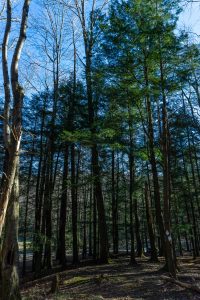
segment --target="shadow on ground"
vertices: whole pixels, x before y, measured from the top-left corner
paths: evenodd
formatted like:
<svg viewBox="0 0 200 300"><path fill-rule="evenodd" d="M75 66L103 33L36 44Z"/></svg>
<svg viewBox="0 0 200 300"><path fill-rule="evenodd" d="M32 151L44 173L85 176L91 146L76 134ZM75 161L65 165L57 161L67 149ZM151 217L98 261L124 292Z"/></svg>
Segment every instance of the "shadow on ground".
<svg viewBox="0 0 200 300"><path fill-rule="evenodd" d="M196 300L200 299L200 295L170 283L165 282L161 279L161 275L165 273L160 270L163 264L162 263L150 263L144 258L139 260L138 266L129 266L129 258L119 258L121 259L112 260L109 265L94 266L90 266L64 272L59 274L59 289L58 293L50 294L51 287L53 278L42 283L38 282L27 288L22 288L23 299L32 300L56 299L61 300L99 300L103 299L112 300L126 300L133 299L137 300L142 299L169 300L173 299L182 300ZM180 271L179 276L180 280L200 285L200 261L195 262L188 258L189 259L184 258L180 263Z"/></svg>

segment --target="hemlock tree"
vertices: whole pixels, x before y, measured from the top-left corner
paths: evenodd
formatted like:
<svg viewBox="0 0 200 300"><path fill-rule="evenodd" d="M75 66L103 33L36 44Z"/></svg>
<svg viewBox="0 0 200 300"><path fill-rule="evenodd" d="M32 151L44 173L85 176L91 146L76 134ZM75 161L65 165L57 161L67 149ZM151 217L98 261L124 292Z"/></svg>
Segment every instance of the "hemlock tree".
<svg viewBox="0 0 200 300"><path fill-rule="evenodd" d="M89 12L89 18L87 17L86 8L86 1L84 0L82 1L76 0L74 1L76 13L78 16L82 29L83 38L85 54L85 76L87 92L88 110L88 118L89 128L91 132L92 139L91 156L91 163L93 180L94 188L94 200L96 204L98 213L98 218L100 245L99 260L103 263L108 263L108 241L106 220L105 213L105 207L103 198L101 178L101 174L99 162L99 158L98 145L95 140L95 134L97 133L97 129L95 125L95 120L97 112L95 111L93 95L92 74L92 62L93 50L95 41L94 30L95 23L97 19L96 4L95 0L92 1L91 5L91 9ZM104 5L102 3L102 8Z"/></svg>
<svg viewBox="0 0 200 300"><path fill-rule="evenodd" d="M133 3L130 1L116 1L111 3L109 13L104 22L100 25L104 32L102 35L103 42L102 46L107 59L107 67L106 71L110 74L110 82L118 83L118 89L124 90L124 97L127 98L125 90L131 90L135 85L138 92L132 95L138 105L143 124L147 123L144 128L148 143L149 159L152 169L154 188L154 194L157 222L159 229L162 246L166 260L166 266L171 274L176 277L176 259L174 256L173 245L170 222L170 159L170 129L168 123L168 95L176 90L172 81L174 65L178 64L175 60L178 56L178 51L180 51L180 43L174 32L176 26L177 18L180 10L177 2L171 1L165 3L162 1L142 1L136 1ZM158 114L159 122L159 139L159 146L162 156L163 192L163 198L161 198L161 189L159 181L158 168L155 151L155 125L153 119L153 112L156 102L162 107L162 111ZM137 211L135 211L135 227L137 236ZM145 117L143 117L142 107L146 108ZM179 86L177 83L177 90Z"/></svg>

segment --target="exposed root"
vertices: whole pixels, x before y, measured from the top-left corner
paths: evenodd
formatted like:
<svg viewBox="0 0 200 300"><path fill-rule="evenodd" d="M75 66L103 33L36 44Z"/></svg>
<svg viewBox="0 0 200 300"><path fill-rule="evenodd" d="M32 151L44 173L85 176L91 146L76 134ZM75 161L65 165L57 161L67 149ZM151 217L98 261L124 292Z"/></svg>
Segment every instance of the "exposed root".
<svg viewBox="0 0 200 300"><path fill-rule="evenodd" d="M182 282L176 279L162 275L161 278L162 279L168 282L170 282L180 286L184 288L189 289L195 292L200 293L200 288L198 286L187 283Z"/></svg>

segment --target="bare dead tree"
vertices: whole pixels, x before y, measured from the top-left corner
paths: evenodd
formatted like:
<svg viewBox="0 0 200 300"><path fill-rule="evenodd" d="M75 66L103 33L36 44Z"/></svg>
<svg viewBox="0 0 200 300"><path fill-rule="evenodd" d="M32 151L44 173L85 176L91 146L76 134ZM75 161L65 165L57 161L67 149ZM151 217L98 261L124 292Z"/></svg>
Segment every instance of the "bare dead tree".
<svg viewBox="0 0 200 300"><path fill-rule="evenodd" d="M17 268L18 252L18 245L17 241L18 235L19 196L19 177L18 173L19 165L19 155L22 132L22 110L24 95L23 89L19 82L19 76L18 67L23 47L26 39L26 35L29 9L31 0L25 0L24 3L22 13L19 36L13 53L10 72L9 73L8 60L8 46L12 22L12 10L11 1L7 0L6 6L7 10L6 25L4 35L2 50L2 64L4 84L4 92L5 96L4 105L4 115L3 119L4 129L4 143L5 151L4 176L2 182L0 201L0 239L2 236L2 232L5 224L5 231L2 249L1 252L1 274L2 280L1 291L1 299L21 299L19 288L19 284ZM10 108L12 105L12 113Z"/></svg>

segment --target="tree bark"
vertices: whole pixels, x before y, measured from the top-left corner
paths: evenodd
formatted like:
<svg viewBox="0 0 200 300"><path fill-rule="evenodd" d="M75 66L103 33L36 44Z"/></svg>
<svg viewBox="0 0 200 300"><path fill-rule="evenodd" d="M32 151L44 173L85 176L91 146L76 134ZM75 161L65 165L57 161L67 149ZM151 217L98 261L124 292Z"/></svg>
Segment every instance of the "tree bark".
<svg viewBox="0 0 200 300"><path fill-rule="evenodd" d="M117 200L117 185L115 177L115 153L113 149L112 151L112 229L113 247L113 252L114 254L118 254L118 217Z"/></svg>
<svg viewBox="0 0 200 300"><path fill-rule="evenodd" d="M75 146L73 143L71 146L71 191L72 209L72 227L73 245L73 263L76 264L79 262L78 251L78 245L77 228L78 210L76 192L76 177L75 158Z"/></svg>
<svg viewBox="0 0 200 300"><path fill-rule="evenodd" d="M158 225L160 236L161 243L161 247L160 247L163 251L165 248L165 236L164 223L162 213L161 205L160 192L160 188L159 184L157 167L155 154L154 145L154 139L153 124L152 111L149 92L148 94L147 92L146 99L146 104L148 123L148 148L150 161L152 172L153 180L154 194L154 198L156 213L156 221ZM147 62L145 56L144 61L144 75L146 88L149 88L149 79Z"/></svg>
<svg viewBox="0 0 200 300"><path fill-rule="evenodd" d="M168 117L165 91L164 82L164 73L161 49L160 52L160 75L162 94L162 101L163 99L162 108L162 141L163 163L163 188L164 214L165 240L165 257L168 268L169 273L176 279L176 258L174 254L173 247L173 242L171 230L171 226L170 205L170 196L171 192L170 185L170 157L169 138Z"/></svg>
<svg viewBox="0 0 200 300"><path fill-rule="evenodd" d="M88 118L89 126L92 138L96 135L95 117L95 113L93 100L92 85L92 60L92 51L94 44L94 38L93 33L95 21L95 0L92 1L92 9L90 13L90 24L87 29L86 19L85 4L85 0L81 1L81 5L77 0L75 2L77 12L82 28L84 44L85 52L85 58L86 62L85 65L86 87L87 91L88 111ZM97 205L98 217L98 225L100 246L99 261L102 263L108 263L108 245L107 226L106 222L104 202L101 183L101 178L99 162L99 155L98 146L94 139L91 149L91 160L92 170L94 189L94 197Z"/></svg>
<svg viewBox="0 0 200 300"><path fill-rule="evenodd" d="M8 162L7 166L5 179L2 183L2 191L0 201L0 239L1 237L6 218L6 224L4 240L1 256L1 276L2 282L0 294L2 295L2 299L11 299L15 300L21 298L19 290L19 282L17 268L18 247L17 234L18 236L19 196L19 185L18 181L19 155L22 131L22 110L24 95L23 90L19 83L18 76L18 67L21 54L26 37L26 32L29 12L30 0L24 0L19 36L15 48L11 63L11 69L10 73L13 101L13 107L12 116L10 117L11 92L8 65L8 59L7 55L8 47L8 43L11 27L11 20L12 16L11 1L7 0L7 18L2 49L2 61L5 99L4 106L4 145L6 150Z"/></svg>
<svg viewBox="0 0 200 300"><path fill-rule="evenodd" d="M156 262L158 262L157 250L156 247L155 237L153 227L153 218L152 216L150 203L149 196L148 185L149 184L145 183L145 196L146 212L147 224L149 236L150 243L151 249L151 261Z"/></svg>
<svg viewBox="0 0 200 300"><path fill-rule="evenodd" d="M24 225L23 242L23 263L22 272L24 276L26 272L26 261L27 239L27 231L28 219L29 203L30 185L32 173L33 165L34 151L35 141L35 137L33 137L32 145L30 162L29 167L27 185L26 197L25 206L25 212ZM34 135L35 133L36 127L36 123L35 122Z"/></svg>
<svg viewBox="0 0 200 300"><path fill-rule="evenodd" d="M19 287L18 268L18 230L19 208L19 179L18 175L19 161L19 156L18 159L18 163L11 195L6 216L5 235L2 247L1 254L1 277L2 279L0 295L2 300L6 299L13 300L19 300L21 299Z"/></svg>
<svg viewBox="0 0 200 300"><path fill-rule="evenodd" d="M65 267L66 265L66 213L67 207L68 187L68 150L69 152L68 147L67 143L66 143L64 151L64 165L62 183L62 187L61 202L60 209L59 228L58 240L57 253L57 258L62 266Z"/></svg>

